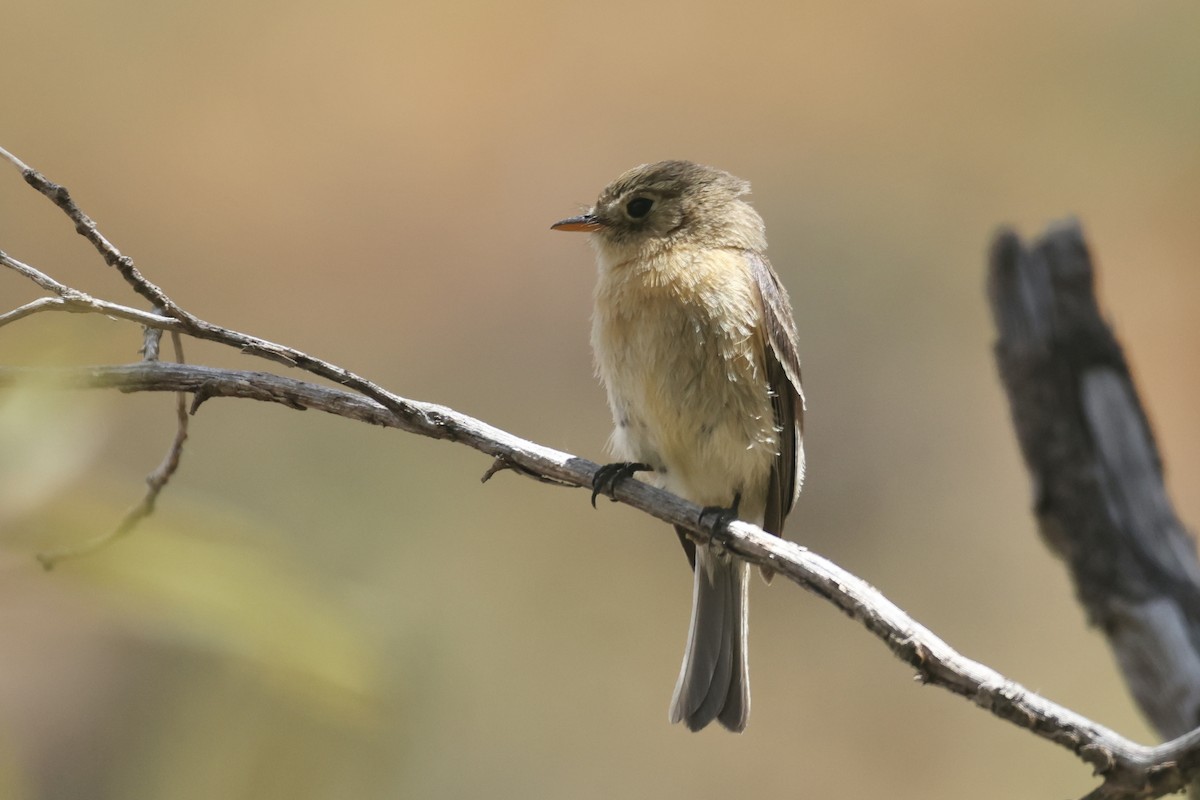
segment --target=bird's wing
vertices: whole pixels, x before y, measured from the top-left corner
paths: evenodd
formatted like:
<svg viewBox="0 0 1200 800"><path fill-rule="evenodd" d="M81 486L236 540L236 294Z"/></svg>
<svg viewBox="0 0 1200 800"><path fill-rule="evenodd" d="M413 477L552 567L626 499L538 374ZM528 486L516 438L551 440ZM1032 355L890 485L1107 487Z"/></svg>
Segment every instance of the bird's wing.
<svg viewBox="0 0 1200 800"><path fill-rule="evenodd" d="M805 464L803 437L805 402L801 381L801 370L796 345L796 329L787 293L766 257L757 253L747 253L763 313L763 334L766 338L765 367L771 393L776 425L780 432L779 452L773 465L763 528L769 532L781 536L785 518L795 504L804 478Z"/></svg>

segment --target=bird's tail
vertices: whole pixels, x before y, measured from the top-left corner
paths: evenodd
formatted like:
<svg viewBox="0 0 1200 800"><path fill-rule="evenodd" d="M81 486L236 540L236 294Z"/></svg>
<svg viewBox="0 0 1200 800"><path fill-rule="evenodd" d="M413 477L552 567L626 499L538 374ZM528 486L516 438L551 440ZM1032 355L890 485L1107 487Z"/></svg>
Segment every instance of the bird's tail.
<svg viewBox="0 0 1200 800"><path fill-rule="evenodd" d="M696 546L693 602L690 628L683 663L670 708L670 722L685 722L689 729L697 731L716 719L729 730L740 733L746 726L750 705L747 653L749 564L725 551L716 552L708 546Z"/></svg>

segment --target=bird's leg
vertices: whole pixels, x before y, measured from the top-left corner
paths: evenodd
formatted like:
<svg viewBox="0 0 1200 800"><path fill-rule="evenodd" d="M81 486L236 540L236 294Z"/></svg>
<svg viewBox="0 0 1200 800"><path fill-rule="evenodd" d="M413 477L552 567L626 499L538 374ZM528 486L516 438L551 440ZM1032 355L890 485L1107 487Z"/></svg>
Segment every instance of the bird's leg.
<svg viewBox="0 0 1200 800"><path fill-rule="evenodd" d="M597 496L602 493L611 496L617 483L632 476L637 472L652 471L653 467L647 464L639 462L616 462L601 466L596 472L592 481L593 492L591 498L591 504L595 509Z"/></svg>

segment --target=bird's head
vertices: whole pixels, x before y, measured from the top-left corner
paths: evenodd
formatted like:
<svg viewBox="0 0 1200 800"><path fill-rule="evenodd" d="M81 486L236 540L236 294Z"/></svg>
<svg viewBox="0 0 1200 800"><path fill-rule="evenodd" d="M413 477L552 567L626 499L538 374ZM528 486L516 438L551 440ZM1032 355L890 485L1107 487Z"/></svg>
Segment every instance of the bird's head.
<svg viewBox="0 0 1200 800"><path fill-rule="evenodd" d="M734 248L761 251L766 245L762 219L743 198L750 190L749 183L721 170L686 161L673 160L635 167L617 178L602 191L594 206L584 214L559 221L551 227L556 230L592 232L598 248L626 258L651 255L678 247L707 248Z"/></svg>

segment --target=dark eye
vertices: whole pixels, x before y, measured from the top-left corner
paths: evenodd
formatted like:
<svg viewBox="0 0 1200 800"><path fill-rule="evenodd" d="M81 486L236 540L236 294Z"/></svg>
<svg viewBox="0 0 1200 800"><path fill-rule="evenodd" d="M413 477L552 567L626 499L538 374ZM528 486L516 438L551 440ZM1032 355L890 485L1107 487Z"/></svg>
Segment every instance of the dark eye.
<svg viewBox="0 0 1200 800"><path fill-rule="evenodd" d="M653 206L653 200L643 197L639 197L628 202L626 206L626 211L629 217L637 219L644 217L648 214Z"/></svg>

